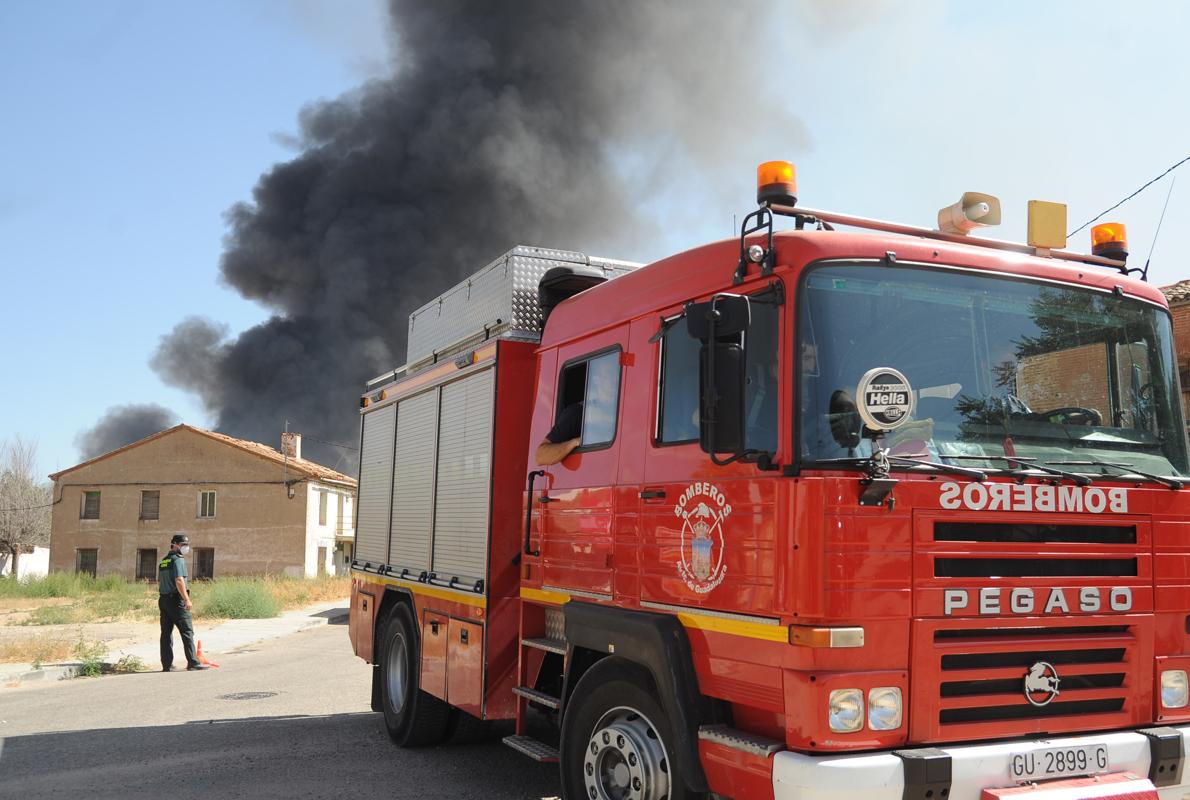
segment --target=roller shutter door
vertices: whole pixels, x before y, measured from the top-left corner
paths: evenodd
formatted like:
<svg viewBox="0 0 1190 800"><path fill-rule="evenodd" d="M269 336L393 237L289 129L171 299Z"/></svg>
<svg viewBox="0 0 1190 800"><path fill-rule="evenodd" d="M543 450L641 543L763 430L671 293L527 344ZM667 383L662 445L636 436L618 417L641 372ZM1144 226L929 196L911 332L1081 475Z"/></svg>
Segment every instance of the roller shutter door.
<svg viewBox="0 0 1190 800"><path fill-rule="evenodd" d="M437 439L438 389L400 401L396 437L396 468L393 474L392 534L388 563L393 567L421 571L430 569L430 551L433 526L435 447Z"/></svg>
<svg viewBox="0 0 1190 800"><path fill-rule="evenodd" d="M441 577L485 578L487 561L492 433L492 419L494 403L494 371L490 369L442 387L438 456L438 482L434 516L433 571Z"/></svg>
<svg viewBox="0 0 1190 800"><path fill-rule="evenodd" d="M365 414L362 419L363 430L358 490L357 521L355 559L376 564L385 562L388 552L391 477L393 461L393 442L396 413L396 406L390 406Z"/></svg>

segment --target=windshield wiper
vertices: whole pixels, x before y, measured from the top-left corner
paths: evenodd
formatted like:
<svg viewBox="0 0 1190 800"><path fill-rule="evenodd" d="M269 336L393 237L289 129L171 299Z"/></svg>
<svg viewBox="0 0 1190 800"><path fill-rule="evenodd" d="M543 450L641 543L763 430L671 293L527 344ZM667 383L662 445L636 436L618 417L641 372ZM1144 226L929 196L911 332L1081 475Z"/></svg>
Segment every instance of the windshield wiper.
<svg viewBox="0 0 1190 800"><path fill-rule="evenodd" d="M1020 464L1029 469L1033 469L1051 475L1071 480L1080 486L1086 486L1093 483L1093 479L1087 475L1060 470L1044 465L1035 463L1037 459L1025 457L986 455L988 456L959 455L951 456L947 455L941 457L964 460L997 460ZM1025 477L1029 474L1024 470L1012 469L1005 474ZM1069 465L1083 464L1089 462L1052 462L1055 463Z"/></svg>
<svg viewBox="0 0 1190 800"><path fill-rule="evenodd" d="M910 465L930 467L941 473L959 475L969 477L980 483L987 478L987 473L981 470L914 458L905 456L891 455L885 453L887 460L895 465L906 466ZM834 463L851 465L863 469L871 474L878 465L872 456L867 457L845 457L816 460L813 465Z"/></svg>
<svg viewBox="0 0 1190 800"><path fill-rule="evenodd" d="M1112 468L1124 470L1123 475L1132 474L1145 478L1166 486L1172 490L1181 490L1184 485L1182 481L1169 477L1161 476L1135 469L1131 464L1108 462L1095 459L1078 461L1057 461L1051 463L1072 466L1095 466Z"/></svg>

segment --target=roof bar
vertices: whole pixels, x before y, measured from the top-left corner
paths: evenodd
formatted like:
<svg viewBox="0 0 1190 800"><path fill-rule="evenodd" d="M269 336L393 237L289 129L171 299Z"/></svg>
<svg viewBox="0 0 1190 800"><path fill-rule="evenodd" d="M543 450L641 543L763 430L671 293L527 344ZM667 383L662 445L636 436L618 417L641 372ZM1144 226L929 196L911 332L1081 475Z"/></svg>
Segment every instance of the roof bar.
<svg viewBox="0 0 1190 800"><path fill-rule="evenodd" d="M782 216L801 217L807 222L821 221L836 224L926 238L955 243L974 245L996 249L1090 264L1119 270L1123 274L1128 274L1125 262L1098 256L1081 254L1059 250L1048 250L1018 243L946 233L941 231L834 212L779 205L770 205L771 212Z"/></svg>

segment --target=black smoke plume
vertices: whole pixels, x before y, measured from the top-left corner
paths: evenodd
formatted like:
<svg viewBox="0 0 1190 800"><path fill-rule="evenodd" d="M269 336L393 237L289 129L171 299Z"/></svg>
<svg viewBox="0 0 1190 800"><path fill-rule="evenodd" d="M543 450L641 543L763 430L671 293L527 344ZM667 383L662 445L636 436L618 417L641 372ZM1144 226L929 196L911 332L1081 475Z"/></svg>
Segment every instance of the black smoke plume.
<svg viewBox="0 0 1190 800"><path fill-rule="evenodd" d="M789 151L804 142L798 123L758 95L757 56L764 53L766 33L756 18L766 8L700 0L678 2L494 0L391 0L394 52L391 75L331 101L319 101L300 112L299 156L274 166L257 181L251 201L231 207L220 274L228 286L272 310L273 317L231 339L218 324L190 317L163 338L152 365L167 382L198 393L224 433L274 444L287 418L293 430L351 445L358 437L357 399L365 379L404 363L407 314L515 244L537 244L632 260L648 253L649 227L660 223L648 207L660 187L705 195L727 160L731 173L750 170L762 154L737 152L754 121L785 130ZM355 456L306 441L310 457L348 469ZM781 91L784 79L770 74L767 89ZM685 185L671 185L673 175L695 174Z"/></svg>
<svg viewBox="0 0 1190 800"><path fill-rule="evenodd" d="M177 424L177 415L167 408L154 404L129 404L109 408L93 427L78 434L75 438L75 444L84 460L98 456L151 435Z"/></svg>

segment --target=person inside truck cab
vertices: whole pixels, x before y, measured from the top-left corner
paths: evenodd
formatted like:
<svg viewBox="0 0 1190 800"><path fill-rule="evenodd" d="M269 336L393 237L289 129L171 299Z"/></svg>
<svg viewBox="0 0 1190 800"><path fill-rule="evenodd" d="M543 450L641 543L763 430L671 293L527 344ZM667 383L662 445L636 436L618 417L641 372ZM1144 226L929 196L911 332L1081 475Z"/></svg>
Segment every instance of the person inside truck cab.
<svg viewBox="0 0 1190 800"><path fill-rule="evenodd" d="M536 450L535 459L537 466L547 466L557 464L567 457L576 448L581 444L583 405L581 401L567 405L558 417L553 426Z"/></svg>

